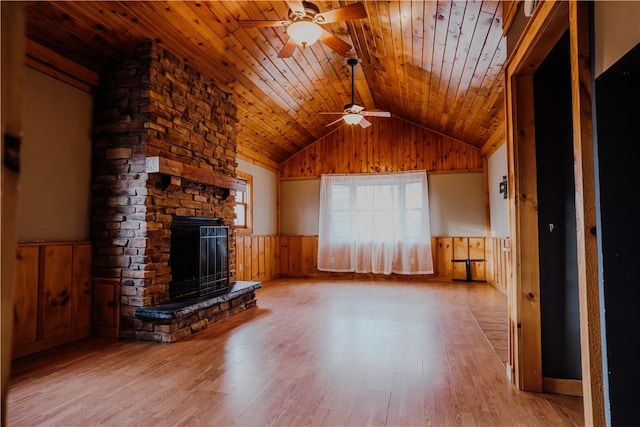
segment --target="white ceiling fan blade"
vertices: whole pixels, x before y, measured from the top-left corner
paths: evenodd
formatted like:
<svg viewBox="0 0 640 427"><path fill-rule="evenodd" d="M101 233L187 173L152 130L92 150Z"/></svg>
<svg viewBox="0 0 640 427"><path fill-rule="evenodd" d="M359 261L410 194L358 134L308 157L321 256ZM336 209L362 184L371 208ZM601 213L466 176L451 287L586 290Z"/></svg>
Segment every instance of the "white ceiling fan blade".
<svg viewBox="0 0 640 427"><path fill-rule="evenodd" d="M362 128L366 128L370 126L371 126L372 123L367 120L363 117L360 121L359 124Z"/></svg>
<svg viewBox="0 0 640 427"><path fill-rule="evenodd" d="M362 115L366 116L375 117L391 117L391 115L389 112L383 111L362 111Z"/></svg>
<svg viewBox="0 0 640 427"><path fill-rule="evenodd" d="M291 11L295 14L299 16L305 16L306 12L304 6L301 1L290 1L289 0L288 5Z"/></svg>
<svg viewBox="0 0 640 427"><path fill-rule="evenodd" d="M338 114L342 115L345 113L343 112L319 112L315 114L331 115L335 115Z"/></svg>
<svg viewBox="0 0 640 427"><path fill-rule="evenodd" d="M355 113L359 113L364 110L364 107L357 104L353 104L350 109L351 109L351 111Z"/></svg>
<svg viewBox="0 0 640 427"><path fill-rule="evenodd" d="M326 125L326 127L332 126L333 125L343 120L342 117Z"/></svg>

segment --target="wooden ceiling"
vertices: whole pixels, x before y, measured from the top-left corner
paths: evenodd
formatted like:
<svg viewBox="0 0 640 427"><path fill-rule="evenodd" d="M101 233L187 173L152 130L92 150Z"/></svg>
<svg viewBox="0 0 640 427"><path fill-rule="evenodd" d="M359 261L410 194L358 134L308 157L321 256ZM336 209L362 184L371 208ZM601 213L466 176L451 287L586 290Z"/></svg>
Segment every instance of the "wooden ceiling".
<svg viewBox="0 0 640 427"><path fill-rule="evenodd" d="M345 59L321 43L297 49L291 58L281 59L277 55L289 38L284 27L240 29L237 20L287 20L289 5L286 1L168 1L119 1L89 2L62 1L58 2L29 2L27 6L27 37L98 73L125 57L145 39L153 39L202 73L209 76L233 96L238 108L238 149L242 155L271 165L282 162L341 125L325 126L339 116L319 115L320 111L341 111L350 100L351 87L350 72ZM359 20L327 24L323 27L355 47L347 56L360 58L361 63L355 67L355 100L368 109L376 108L480 148L504 120L502 66L506 57L505 41L502 36L502 9L496 1L364 1L368 17ZM346 5L353 1L315 1L322 12Z"/></svg>

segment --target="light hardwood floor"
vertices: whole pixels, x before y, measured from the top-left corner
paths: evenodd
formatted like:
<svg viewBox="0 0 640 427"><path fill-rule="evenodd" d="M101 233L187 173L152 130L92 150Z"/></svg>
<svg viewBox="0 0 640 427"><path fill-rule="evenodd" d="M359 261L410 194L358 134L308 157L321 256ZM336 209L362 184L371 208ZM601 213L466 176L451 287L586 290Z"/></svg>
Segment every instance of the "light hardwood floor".
<svg viewBox="0 0 640 427"><path fill-rule="evenodd" d="M469 307L504 310L506 297L489 285L461 283L425 283L386 281L331 281L279 279L268 282L258 292L258 306L173 345L92 338L16 361L8 408L8 425L108 425L112 426L251 425L455 426L460 425L501 426L529 425L538 426L583 425L581 398L519 392L506 381L504 367L471 314Z"/></svg>

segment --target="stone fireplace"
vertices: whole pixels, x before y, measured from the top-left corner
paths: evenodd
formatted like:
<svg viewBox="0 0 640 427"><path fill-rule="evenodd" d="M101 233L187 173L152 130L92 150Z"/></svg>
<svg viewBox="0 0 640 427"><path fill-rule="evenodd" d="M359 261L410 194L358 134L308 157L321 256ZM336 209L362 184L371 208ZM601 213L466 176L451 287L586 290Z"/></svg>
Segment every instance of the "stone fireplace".
<svg viewBox="0 0 640 427"><path fill-rule="evenodd" d="M120 337L160 341L174 341L219 319L220 315L210 312L196 316L191 323L182 318L172 324L138 316L135 311L169 302L171 294L171 227L175 218L193 217L216 220L216 225L228 228L227 279L230 285L235 282L234 189L243 189L241 181L236 179L236 147L235 143L236 109L230 97L207 78L154 42L148 41L139 47L134 54L101 77L101 84L95 98L92 174L92 230L94 277L118 279L120 293ZM225 301L239 310L255 305L255 294L244 292L240 301Z"/></svg>

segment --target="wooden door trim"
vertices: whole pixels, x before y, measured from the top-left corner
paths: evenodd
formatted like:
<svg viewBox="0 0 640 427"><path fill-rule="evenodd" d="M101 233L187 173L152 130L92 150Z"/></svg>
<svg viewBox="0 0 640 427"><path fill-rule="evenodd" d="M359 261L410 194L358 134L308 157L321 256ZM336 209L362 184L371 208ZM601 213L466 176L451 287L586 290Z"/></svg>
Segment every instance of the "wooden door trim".
<svg viewBox="0 0 640 427"><path fill-rule="evenodd" d="M541 364L539 294L539 282L530 255L538 253L537 230L529 225L536 202L530 180L535 184L535 171L527 171L526 162L536 163L524 154L531 149L530 145L532 140L535 154L535 137L529 128L529 123L533 118L533 98L522 100L517 95L529 91L529 79L568 28L570 33L570 45L572 108L574 139L576 206L578 257L578 275L582 369L582 390L586 425L605 425L605 420L600 333L596 242L590 231L595 224L595 207L591 103L592 78L590 68L590 42L589 5L581 2L546 1L539 4L524 31L505 67L505 78L508 165L510 189L510 233L512 237L511 261L513 281L509 289L509 320L513 338L510 361L513 365L514 380L522 390L543 391Z"/></svg>
<svg viewBox="0 0 640 427"><path fill-rule="evenodd" d="M538 250L537 197L533 92L533 74L569 27L567 2L548 1L539 3L534 14L528 22L506 65L506 102L508 169L510 188L510 234L512 238L511 260L513 280L509 290L509 323L512 334L512 367L515 381L520 389L535 392L543 392L541 338L539 264Z"/></svg>
<svg viewBox="0 0 640 427"><path fill-rule="evenodd" d="M602 361L599 287L597 258L598 248L595 234L596 216L595 175L592 124L592 89L590 31L590 5L586 2L570 2L569 7L570 37L572 88L573 144L574 158L578 283L582 372L582 390L585 425L606 425L605 412Z"/></svg>

